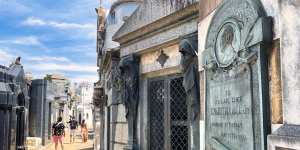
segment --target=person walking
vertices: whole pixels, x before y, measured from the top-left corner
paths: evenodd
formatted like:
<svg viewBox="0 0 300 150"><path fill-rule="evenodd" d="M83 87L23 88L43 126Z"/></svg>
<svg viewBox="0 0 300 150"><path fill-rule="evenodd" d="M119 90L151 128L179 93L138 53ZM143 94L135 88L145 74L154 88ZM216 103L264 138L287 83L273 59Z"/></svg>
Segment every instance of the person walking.
<svg viewBox="0 0 300 150"><path fill-rule="evenodd" d="M81 127L81 131L82 135L83 143L86 143L88 138L88 131L87 126L84 119L83 121L82 119Z"/></svg>
<svg viewBox="0 0 300 150"><path fill-rule="evenodd" d="M55 144L55 150L57 150L58 144L59 142L61 146L61 148L63 150L64 150L63 143L63 137L65 137L65 130L64 132L65 127L62 121L62 117L58 117L57 122L52 125L52 139Z"/></svg>
<svg viewBox="0 0 300 150"><path fill-rule="evenodd" d="M67 123L69 123L70 131L70 143L75 142L75 135L77 127L78 126L77 121L76 121L74 116L72 116L70 121Z"/></svg>

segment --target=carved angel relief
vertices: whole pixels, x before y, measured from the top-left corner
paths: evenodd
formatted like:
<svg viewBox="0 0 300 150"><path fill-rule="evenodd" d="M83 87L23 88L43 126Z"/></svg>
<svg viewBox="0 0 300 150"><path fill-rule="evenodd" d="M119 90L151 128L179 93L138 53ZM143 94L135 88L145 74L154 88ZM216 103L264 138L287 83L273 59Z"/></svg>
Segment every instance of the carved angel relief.
<svg viewBox="0 0 300 150"><path fill-rule="evenodd" d="M115 66L114 67L112 71L112 85L116 92L116 98L118 103L121 103L121 91L123 83L122 77L121 76L121 72L118 66L117 65Z"/></svg>

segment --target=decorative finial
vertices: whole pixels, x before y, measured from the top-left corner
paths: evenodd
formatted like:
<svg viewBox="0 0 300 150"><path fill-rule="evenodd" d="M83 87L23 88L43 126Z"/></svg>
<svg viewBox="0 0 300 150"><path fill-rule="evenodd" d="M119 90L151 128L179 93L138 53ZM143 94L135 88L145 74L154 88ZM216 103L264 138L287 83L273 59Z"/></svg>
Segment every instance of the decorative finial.
<svg viewBox="0 0 300 150"><path fill-rule="evenodd" d="M20 63L21 59L21 57L20 56L16 58L15 63L17 65L21 65L21 61Z"/></svg>

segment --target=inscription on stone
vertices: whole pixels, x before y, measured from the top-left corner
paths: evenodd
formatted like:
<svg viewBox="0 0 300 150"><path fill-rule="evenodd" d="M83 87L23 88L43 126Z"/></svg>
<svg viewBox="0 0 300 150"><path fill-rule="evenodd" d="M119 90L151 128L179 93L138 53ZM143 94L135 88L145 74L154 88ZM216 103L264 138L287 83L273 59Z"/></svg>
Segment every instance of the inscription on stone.
<svg viewBox="0 0 300 150"><path fill-rule="evenodd" d="M206 78L205 95L205 112L205 150L263 150L267 149L266 139L267 135L270 131L268 112L269 106L268 86L265 53L266 50L264 46L268 41L272 39L271 23L270 18L265 17L262 6L258 4L256 0L224 0L220 7L216 11L211 23L207 36L205 50L202 54Z"/></svg>
<svg viewBox="0 0 300 150"><path fill-rule="evenodd" d="M241 72L236 71L232 77L227 77L226 73L222 74L219 74L220 78L211 80L209 86L209 94L207 108L207 115L208 127L210 131L211 143L217 141L226 147L230 149L253 149L254 140L253 129L252 104L251 89L250 85L251 79L250 70L246 69Z"/></svg>

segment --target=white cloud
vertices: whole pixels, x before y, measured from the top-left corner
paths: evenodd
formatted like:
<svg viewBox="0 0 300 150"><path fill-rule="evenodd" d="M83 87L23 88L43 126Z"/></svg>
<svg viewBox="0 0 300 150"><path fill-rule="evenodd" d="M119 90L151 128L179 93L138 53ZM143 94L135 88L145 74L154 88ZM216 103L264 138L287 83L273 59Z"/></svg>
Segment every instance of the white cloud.
<svg viewBox="0 0 300 150"><path fill-rule="evenodd" d="M47 25L45 24L47 23L42 20L37 18L31 17L28 18L24 21L22 23L23 25L34 26L40 26Z"/></svg>
<svg viewBox="0 0 300 150"><path fill-rule="evenodd" d="M11 42L15 44L26 45L42 45L38 38L34 36L30 36L28 37L22 37L18 38L13 41Z"/></svg>
<svg viewBox="0 0 300 150"><path fill-rule="evenodd" d="M85 75L83 76L81 75L70 78L71 81L74 82L80 83L81 82L86 82L93 83L97 81L98 81L98 77L95 73L95 75Z"/></svg>
<svg viewBox="0 0 300 150"><path fill-rule="evenodd" d="M92 53L96 56L96 44L94 44L95 42L93 43L92 41L91 43L79 45L66 46L53 49L57 51L72 52L84 54L91 52Z"/></svg>
<svg viewBox="0 0 300 150"><path fill-rule="evenodd" d="M41 63L39 64L34 64L28 65L28 67L30 70L39 71L57 71L74 72L79 72L92 73L96 73L97 71L97 67L94 65L85 65L70 63L71 64L66 64L48 63Z"/></svg>
<svg viewBox="0 0 300 150"><path fill-rule="evenodd" d="M50 61L59 62L71 62L68 58L64 57L58 57L44 56L35 56L33 57L28 57L27 60L32 61L37 61L50 62L48 61L52 62Z"/></svg>
<svg viewBox="0 0 300 150"><path fill-rule="evenodd" d="M2 49L0 49L0 56L1 60L0 58L0 64L3 65L7 65L11 63L14 59L14 55L11 54Z"/></svg>
<svg viewBox="0 0 300 150"><path fill-rule="evenodd" d="M94 30L89 31L87 35L89 37L87 38L94 39L96 40L97 38L97 34L96 29Z"/></svg>
<svg viewBox="0 0 300 150"><path fill-rule="evenodd" d="M28 18L22 22L22 25L31 26L47 26L60 29L94 29L92 30L96 29L96 24L86 23L87 24L71 23L64 22L52 21L48 21L44 20L34 17L30 17Z"/></svg>
<svg viewBox="0 0 300 150"><path fill-rule="evenodd" d="M23 4L19 2L16 1L18 0L0 0L0 9L1 7L0 12L1 16L6 15L24 15L26 13L31 12L31 8L30 8Z"/></svg>
<svg viewBox="0 0 300 150"><path fill-rule="evenodd" d="M47 24L50 26L55 27L61 29L94 29L94 26L96 25L90 24L82 24L72 23L58 22L52 21Z"/></svg>
<svg viewBox="0 0 300 150"><path fill-rule="evenodd" d="M29 36L25 37L17 37L16 39L8 40L0 40L0 44L16 44L20 45L33 46L41 46L43 45L39 40L37 37L33 36Z"/></svg>

